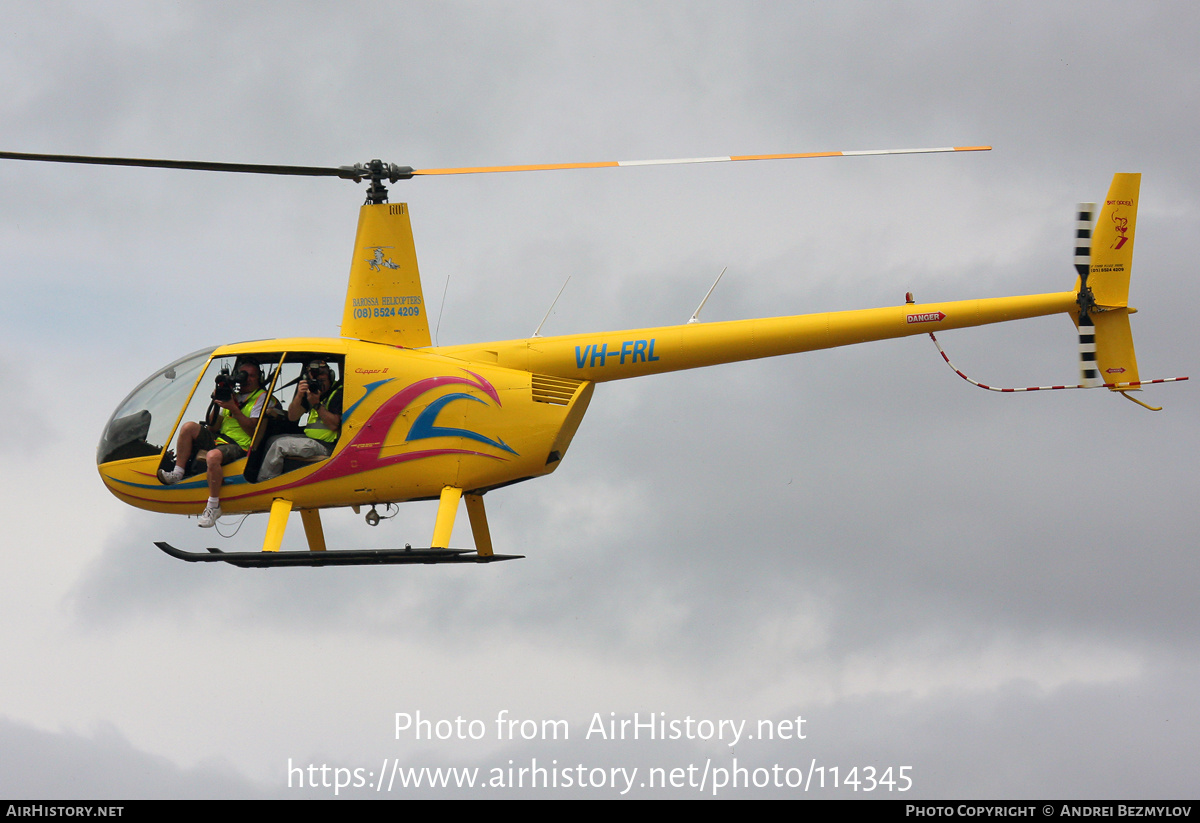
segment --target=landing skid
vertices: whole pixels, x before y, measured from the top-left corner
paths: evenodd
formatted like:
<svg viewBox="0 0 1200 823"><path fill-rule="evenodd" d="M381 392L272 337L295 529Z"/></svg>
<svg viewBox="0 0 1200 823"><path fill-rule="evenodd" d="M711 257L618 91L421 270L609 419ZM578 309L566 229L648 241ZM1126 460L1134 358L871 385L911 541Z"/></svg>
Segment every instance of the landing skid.
<svg viewBox="0 0 1200 823"><path fill-rule="evenodd" d="M494 555L481 493L465 493L457 487L445 487L441 493L434 533L429 548L327 551L319 509L300 510L309 547L309 551L279 551L293 503L285 498L277 498L272 501L262 552L227 552L209 547L206 552L191 552L178 549L164 542L155 542L156 546L170 556L189 562L223 562L240 567L321 566L468 563L484 563L523 558L523 555ZM476 546L476 550L448 548L459 499L465 499Z"/></svg>
<svg viewBox="0 0 1200 823"><path fill-rule="evenodd" d="M168 555L189 562L224 562L244 568L259 568L289 566L326 566L460 563L485 563L524 558L524 556L491 554L482 556L469 549L435 548L362 550L242 552L225 552L216 548L207 548L208 553L184 551L161 541L154 544Z"/></svg>

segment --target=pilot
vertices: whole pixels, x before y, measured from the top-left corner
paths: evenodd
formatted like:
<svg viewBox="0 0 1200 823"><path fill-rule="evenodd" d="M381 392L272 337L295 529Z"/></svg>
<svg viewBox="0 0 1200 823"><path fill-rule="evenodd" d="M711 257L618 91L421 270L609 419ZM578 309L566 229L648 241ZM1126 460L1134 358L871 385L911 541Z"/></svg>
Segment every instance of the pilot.
<svg viewBox="0 0 1200 823"><path fill-rule="evenodd" d="M297 423L303 415L307 415L302 434L282 435L272 438L258 475L258 483L276 477L282 472L285 458L308 460L323 458L330 455L339 435L342 407L342 386L336 383L334 374L325 360L314 360L308 364L287 411L288 419Z"/></svg>
<svg viewBox="0 0 1200 823"><path fill-rule="evenodd" d="M209 499L199 521L200 528L211 528L221 515L220 492L223 481L222 466L243 457L250 447L254 431L268 398L261 386L261 371L257 362L250 358L239 358L235 363L234 375L240 390L225 400L217 399L215 391L209 418L204 424L188 421L181 426L176 445L176 464L171 471L158 470L158 478L166 485L176 484L185 476L187 462L194 449L193 473L200 470L201 463L207 472Z"/></svg>

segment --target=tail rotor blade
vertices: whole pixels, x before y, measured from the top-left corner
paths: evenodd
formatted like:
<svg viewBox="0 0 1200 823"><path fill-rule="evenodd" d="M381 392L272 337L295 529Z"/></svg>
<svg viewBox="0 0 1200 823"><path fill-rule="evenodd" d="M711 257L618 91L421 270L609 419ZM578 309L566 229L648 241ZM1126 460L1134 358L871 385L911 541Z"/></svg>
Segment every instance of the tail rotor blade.
<svg viewBox="0 0 1200 823"><path fill-rule="evenodd" d="M1096 386L1101 383L1096 361L1095 329L1090 314L1091 299L1087 280L1090 272L1092 236L1095 207L1095 203L1082 203L1077 205L1077 216L1074 263L1080 282L1078 301L1080 308L1078 323L1081 385L1088 387Z"/></svg>
<svg viewBox="0 0 1200 823"><path fill-rule="evenodd" d="M1090 272L1092 233L1096 203L1079 203L1077 207L1077 215L1075 253L1074 261L1076 270L1081 280L1081 288L1086 287L1088 276Z"/></svg>

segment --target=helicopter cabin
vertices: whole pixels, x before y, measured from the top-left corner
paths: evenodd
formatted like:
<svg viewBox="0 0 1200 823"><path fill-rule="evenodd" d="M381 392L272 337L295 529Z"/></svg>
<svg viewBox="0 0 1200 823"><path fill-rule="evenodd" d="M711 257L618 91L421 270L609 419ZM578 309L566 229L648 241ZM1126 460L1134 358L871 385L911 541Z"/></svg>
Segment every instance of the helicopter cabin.
<svg viewBox="0 0 1200 823"><path fill-rule="evenodd" d="M259 367L265 400L254 407L262 410L245 457L229 466L238 469L237 476L226 478L226 483L256 483L265 455L276 437L303 434L309 417L305 410L295 422L286 413L302 381L321 382L315 369L310 378L309 367L327 366L328 384L321 395L340 416L345 353L304 351L238 353L213 356L217 349L204 349L188 355L155 372L122 402L106 427L97 452L98 464L150 456L161 457L164 469L174 464L176 435L183 421L208 419L214 408L214 399L222 390L240 392L239 367L248 361ZM325 456L314 459L285 459L281 473L288 473L329 457ZM323 439L332 451L341 433L335 431ZM195 464L195 454L187 462Z"/></svg>

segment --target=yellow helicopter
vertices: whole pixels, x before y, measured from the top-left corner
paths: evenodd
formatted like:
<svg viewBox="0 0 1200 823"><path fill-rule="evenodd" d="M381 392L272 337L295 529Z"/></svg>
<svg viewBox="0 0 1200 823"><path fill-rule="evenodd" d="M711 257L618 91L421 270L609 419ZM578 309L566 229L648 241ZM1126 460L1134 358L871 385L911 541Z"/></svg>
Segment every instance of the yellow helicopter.
<svg viewBox="0 0 1200 823"><path fill-rule="evenodd" d="M270 512L261 552L188 552L160 542L162 551L186 561L223 561L240 566L335 565L490 562L521 557L494 553L483 502L486 492L553 472L564 458L599 382L1060 313L1069 314L1080 330L1081 384L1000 390L959 375L984 388L1007 391L1103 387L1130 397L1145 384L1186 378L1140 381L1129 322L1128 292L1141 175L1116 174L1094 226L1090 204L1079 208L1075 264L1078 277L1072 290L1046 294L923 304L912 302L875 309L711 323L697 322L699 311L684 325L433 347L406 203L388 203L386 184L423 175L574 169L659 164L988 150L968 147L417 170L376 161L346 167L302 167L0 152L1 159L333 177L369 182L366 204L360 209L340 338L296 338L238 343L194 352L153 373L122 401L106 425L96 456L104 484L119 500L150 511L214 517L222 513ZM439 503L429 548L327 551L319 510L338 507L371 508L366 520L377 524L376 506L435 498ZM279 551L291 511L300 511L309 551ZM456 549L449 545L460 502L465 502L476 549Z"/></svg>

